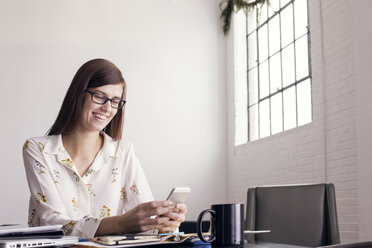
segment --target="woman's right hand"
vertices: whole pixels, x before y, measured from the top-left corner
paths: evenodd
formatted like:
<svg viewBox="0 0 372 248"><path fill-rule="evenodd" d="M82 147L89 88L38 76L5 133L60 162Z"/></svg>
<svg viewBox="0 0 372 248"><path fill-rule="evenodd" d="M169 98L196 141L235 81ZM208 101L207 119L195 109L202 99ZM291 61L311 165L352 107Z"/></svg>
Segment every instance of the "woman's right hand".
<svg viewBox="0 0 372 248"><path fill-rule="evenodd" d="M116 216L109 217L102 219L101 223L96 232L95 236L98 236L111 234L134 233L144 232L149 230L158 229L162 227L162 223L168 221L169 217L161 217L155 218L152 216L161 216L167 213L172 212L174 208L174 204L170 201L153 201L151 202L143 203L130 210L124 214Z"/></svg>

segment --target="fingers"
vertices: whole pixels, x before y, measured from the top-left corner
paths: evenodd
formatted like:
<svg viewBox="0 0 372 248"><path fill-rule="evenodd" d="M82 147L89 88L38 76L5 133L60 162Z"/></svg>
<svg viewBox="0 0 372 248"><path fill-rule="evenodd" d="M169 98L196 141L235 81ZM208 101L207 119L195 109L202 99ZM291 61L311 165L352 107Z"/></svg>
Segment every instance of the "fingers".
<svg viewBox="0 0 372 248"><path fill-rule="evenodd" d="M162 233L174 232L179 227L181 222L176 221L168 219L167 221L163 222L161 226L159 227L158 228L159 232Z"/></svg>
<svg viewBox="0 0 372 248"><path fill-rule="evenodd" d="M179 204L176 204L175 208L179 210L179 212L186 214L187 210L187 206L186 205L182 203L177 203Z"/></svg>
<svg viewBox="0 0 372 248"><path fill-rule="evenodd" d="M142 203L141 205L147 208L151 208L164 207L173 206L174 204L170 201L152 201L150 202Z"/></svg>
<svg viewBox="0 0 372 248"><path fill-rule="evenodd" d="M146 230L157 229L162 232L166 231L167 232L172 232L174 231L179 227L181 222L168 218L168 217L163 216L161 217L157 217L159 218L149 220L146 224L146 225L141 226Z"/></svg>
<svg viewBox="0 0 372 248"><path fill-rule="evenodd" d="M158 208L167 207L171 207L173 204L169 201L152 201L150 202L143 203L139 205L138 204L138 208L140 208L144 210L150 211Z"/></svg>
<svg viewBox="0 0 372 248"><path fill-rule="evenodd" d="M158 217L160 218L151 219L147 219L141 226L141 232L155 229L159 229L163 228L164 225L168 225L169 219L168 217Z"/></svg>
<svg viewBox="0 0 372 248"><path fill-rule="evenodd" d="M157 229L160 231L158 232L163 233L171 233L176 231L177 227L162 227Z"/></svg>
<svg viewBox="0 0 372 248"><path fill-rule="evenodd" d="M186 211L187 209L187 208L186 204L182 203L177 203L176 205L176 209L177 207L178 209Z"/></svg>
<svg viewBox="0 0 372 248"><path fill-rule="evenodd" d="M143 212L144 216L148 217L156 215L157 216L165 214L172 211L174 209L174 205L169 201L151 201L153 202L149 202L141 204L138 207L138 211L139 211Z"/></svg>
<svg viewBox="0 0 372 248"><path fill-rule="evenodd" d="M122 233L141 232L156 229L168 232L173 232L185 219L185 215L187 211L187 208L185 204L175 204L170 201L153 201L151 202L143 203L132 209L126 213L120 216L120 232ZM156 218L152 217L156 216Z"/></svg>
<svg viewBox="0 0 372 248"><path fill-rule="evenodd" d="M170 219L181 223L185 221L185 214L180 212L176 213L178 212L169 212L171 213L167 213L161 216L168 217Z"/></svg>
<svg viewBox="0 0 372 248"><path fill-rule="evenodd" d="M187 210L187 206L184 204L179 203L174 205L174 210L163 215L160 217L166 217L169 219L168 220L162 223L162 227L160 228L158 228L160 232L173 232L179 227L181 223L185 221L185 217Z"/></svg>
<svg viewBox="0 0 372 248"><path fill-rule="evenodd" d="M185 204L179 203L177 205L176 203L174 210L171 212L170 212L163 215L169 218L172 219L181 223L184 222L186 213L187 211L187 206Z"/></svg>

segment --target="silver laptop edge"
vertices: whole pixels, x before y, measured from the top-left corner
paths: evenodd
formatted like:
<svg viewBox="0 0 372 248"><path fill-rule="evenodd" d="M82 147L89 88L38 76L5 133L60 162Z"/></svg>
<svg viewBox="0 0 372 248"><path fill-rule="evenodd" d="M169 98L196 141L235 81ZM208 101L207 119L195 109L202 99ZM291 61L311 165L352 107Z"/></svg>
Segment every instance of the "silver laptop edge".
<svg viewBox="0 0 372 248"><path fill-rule="evenodd" d="M55 246L64 245L75 244L79 242L79 238L74 236L63 236L65 237L57 238L52 239L54 238L47 239L49 238L35 239L10 239L4 240L6 239L0 239L0 247L3 248L18 248L39 247Z"/></svg>

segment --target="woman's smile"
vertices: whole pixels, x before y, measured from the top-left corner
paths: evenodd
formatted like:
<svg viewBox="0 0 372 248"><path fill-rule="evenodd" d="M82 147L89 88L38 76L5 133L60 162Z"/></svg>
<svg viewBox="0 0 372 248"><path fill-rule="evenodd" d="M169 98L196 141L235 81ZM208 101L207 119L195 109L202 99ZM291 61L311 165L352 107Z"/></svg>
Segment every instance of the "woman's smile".
<svg viewBox="0 0 372 248"><path fill-rule="evenodd" d="M102 114L94 112L92 113L95 118L101 121L106 121L109 117L109 116Z"/></svg>

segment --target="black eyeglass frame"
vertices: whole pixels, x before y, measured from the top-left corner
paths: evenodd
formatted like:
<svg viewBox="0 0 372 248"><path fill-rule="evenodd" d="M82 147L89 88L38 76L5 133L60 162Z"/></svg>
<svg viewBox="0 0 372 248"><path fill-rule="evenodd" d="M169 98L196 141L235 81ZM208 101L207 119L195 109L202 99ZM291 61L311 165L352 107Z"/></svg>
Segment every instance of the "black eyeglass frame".
<svg viewBox="0 0 372 248"><path fill-rule="evenodd" d="M97 104L104 105L108 102L106 101L110 101L111 107L117 109L121 109L126 103L127 102L123 99L119 98L109 98L106 96L105 96L105 100L101 103L94 100L94 96L95 94L99 94L106 95L104 93L100 92L95 92L88 90L85 91L91 94L91 98L92 102L96 103ZM113 106L113 100L119 100L119 104L118 107Z"/></svg>

